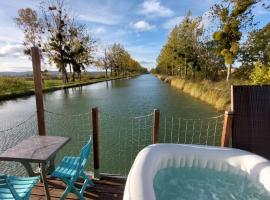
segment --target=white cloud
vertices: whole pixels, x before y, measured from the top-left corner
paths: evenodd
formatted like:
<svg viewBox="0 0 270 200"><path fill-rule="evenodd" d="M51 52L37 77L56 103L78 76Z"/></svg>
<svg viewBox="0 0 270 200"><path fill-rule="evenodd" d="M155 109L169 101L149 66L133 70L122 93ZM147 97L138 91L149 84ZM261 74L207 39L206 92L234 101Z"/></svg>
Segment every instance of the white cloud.
<svg viewBox="0 0 270 200"><path fill-rule="evenodd" d="M107 32L106 28L104 27L98 27L94 29L93 30L92 32L97 35L99 34L103 34Z"/></svg>
<svg viewBox="0 0 270 200"><path fill-rule="evenodd" d="M184 16L180 16L178 17L177 17L170 19L163 24L162 27L166 29L170 29L174 28L177 24L181 23L181 22L184 18Z"/></svg>
<svg viewBox="0 0 270 200"><path fill-rule="evenodd" d="M28 71L32 70L32 65L30 60L25 56L20 56L16 57L12 56L7 56L5 57L0 57L0 71L3 72L15 72L13 71L17 72Z"/></svg>
<svg viewBox="0 0 270 200"><path fill-rule="evenodd" d="M146 31L148 31L154 29L155 27L154 25L150 25L148 22L141 20L142 21L138 21L135 23L130 25L134 28L134 29L141 32Z"/></svg>
<svg viewBox="0 0 270 200"><path fill-rule="evenodd" d="M24 37L23 32L19 30L19 29L12 24L4 24L0 22L0 41L4 41L5 43L10 42L8 43L18 42L22 42Z"/></svg>
<svg viewBox="0 0 270 200"><path fill-rule="evenodd" d="M14 45L8 44L7 45L0 47L0 57L15 56L22 56L23 54L23 49L24 49L23 45L18 44Z"/></svg>
<svg viewBox="0 0 270 200"><path fill-rule="evenodd" d="M142 66L146 67L150 67L153 66L151 67L155 66L155 62L153 61L139 60L141 61L139 61Z"/></svg>
<svg viewBox="0 0 270 200"><path fill-rule="evenodd" d="M118 17L112 16L107 15L109 16L103 15L104 16L98 15L93 15L95 14L87 15L83 15L83 14L78 16L78 19L84 21L96 23L107 25L114 25L118 23L119 21Z"/></svg>
<svg viewBox="0 0 270 200"><path fill-rule="evenodd" d="M159 54L160 50L160 45L156 43L151 44L149 43L150 44L136 45L127 45L125 46L126 48L132 56L135 59L141 63L141 64L149 69L154 68L156 65L156 56Z"/></svg>
<svg viewBox="0 0 270 200"><path fill-rule="evenodd" d="M139 13L147 16L156 17L154 16L161 17L169 17L173 15L174 15L174 13L171 9L166 7L162 5L161 4L158 0L146 0L141 4L140 9L138 12Z"/></svg>

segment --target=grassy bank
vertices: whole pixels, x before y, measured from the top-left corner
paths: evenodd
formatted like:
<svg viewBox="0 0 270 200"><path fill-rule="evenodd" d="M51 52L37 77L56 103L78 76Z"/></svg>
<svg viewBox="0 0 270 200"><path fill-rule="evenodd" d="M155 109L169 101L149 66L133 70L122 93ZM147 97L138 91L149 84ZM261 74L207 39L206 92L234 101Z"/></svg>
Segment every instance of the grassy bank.
<svg viewBox="0 0 270 200"><path fill-rule="evenodd" d="M172 86L177 88L188 94L205 102L215 107L216 109L221 110L229 110L230 108L230 88L232 84L246 84L245 82L237 80L232 80L229 84L225 81L214 82L208 81L195 81L181 79L178 77L171 77L160 75L155 75L160 79L168 83Z"/></svg>
<svg viewBox="0 0 270 200"><path fill-rule="evenodd" d="M19 77L0 77L0 100L6 100L32 95L34 94L34 83L32 79L33 78ZM92 77L88 79L83 79L80 81L72 82L67 84L63 84L61 79L48 79L44 80L43 85L43 91L45 92L49 92L57 90L75 87L101 82L111 80L126 78L121 76L118 77L114 76L106 78L105 76L100 76L96 77ZM138 74L132 74L134 75L130 75L130 77L138 76Z"/></svg>

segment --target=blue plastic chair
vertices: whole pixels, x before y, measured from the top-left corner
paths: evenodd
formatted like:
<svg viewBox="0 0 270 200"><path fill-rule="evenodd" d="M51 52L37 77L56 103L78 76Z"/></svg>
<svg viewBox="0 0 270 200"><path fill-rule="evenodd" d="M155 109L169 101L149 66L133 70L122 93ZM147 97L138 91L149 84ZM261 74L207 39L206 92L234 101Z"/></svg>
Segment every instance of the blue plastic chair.
<svg viewBox="0 0 270 200"><path fill-rule="evenodd" d="M80 200L84 199L83 194L88 184L90 186L95 186L92 180L88 178L86 174L85 173L85 166L87 162L91 149L91 144L92 138L90 137L89 141L84 146L81 150L80 152L80 156L78 157L69 156L65 156L58 167L55 170L52 174L53 177L56 177L61 179L67 186L60 200L64 200L67 196L69 192L73 192L74 193L78 196ZM75 183L80 177L83 178L84 182L82 186L81 190L77 189L74 185Z"/></svg>
<svg viewBox="0 0 270 200"><path fill-rule="evenodd" d="M12 176L8 175L0 174L0 199L3 200L26 200L30 199L30 196L32 189L37 182L39 181L39 177L24 177Z"/></svg>

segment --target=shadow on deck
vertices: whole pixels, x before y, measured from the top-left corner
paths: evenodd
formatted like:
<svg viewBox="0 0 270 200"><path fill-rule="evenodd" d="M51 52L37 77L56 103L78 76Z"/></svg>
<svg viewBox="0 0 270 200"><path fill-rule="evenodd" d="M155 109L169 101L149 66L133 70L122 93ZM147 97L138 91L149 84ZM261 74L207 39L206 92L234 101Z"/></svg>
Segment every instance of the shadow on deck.
<svg viewBox="0 0 270 200"><path fill-rule="evenodd" d="M85 199L110 200L122 200L123 196L124 189L125 183L126 180L122 178L108 177L103 177L99 180L94 180L95 186L92 188L87 188L84 193ZM65 188L66 188L65 184L61 181L56 179L50 178L48 178L49 187L50 195L52 200L60 199L61 195L62 195ZM42 183L38 183L33 189L30 200L45 200L44 188ZM66 199L72 200L74 199L78 199L75 194L70 193ZM82 183L80 182L79 182L75 185L79 188L81 188Z"/></svg>

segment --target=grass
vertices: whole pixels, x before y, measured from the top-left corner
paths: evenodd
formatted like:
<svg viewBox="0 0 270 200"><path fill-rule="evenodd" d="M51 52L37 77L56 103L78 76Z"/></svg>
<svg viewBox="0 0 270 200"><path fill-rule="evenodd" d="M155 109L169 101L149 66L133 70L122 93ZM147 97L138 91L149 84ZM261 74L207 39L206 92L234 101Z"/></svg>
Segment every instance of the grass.
<svg viewBox="0 0 270 200"><path fill-rule="evenodd" d="M34 82L32 78L26 77L0 77L0 100L4 100L11 99L19 97L26 96L34 94ZM106 78L104 75L93 75L91 76L82 76L82 77L81 81L76 80L76 82L71 82L67 84L63 84L61 79L53 78L46 77L46 78L43 83L43 91L46 92L67 88L73 87L90 84L114 79L122 78L122 76L120 77L114 77L116 76ZM135 76L136 74L132 75L130 76Z"/></svg>
<svg viewBox="0 0 270 200"><path fill-rule="evenodd" d="M0 80L0 95L12 94L13 93L24 92L29 90L33 88L33 81L30 81L24 78L5 77L1 77Z"/></svg>
<svg viewBox="0 0 270 200"><path fill-rule="evenodd" d="M181 79L178 77L166 77L158 75L157 77L162 80L168 82L170 85L179 89L186 93L190 94L190 95L203 101L215 107L216 109L221 110L230 110L230 91L231 85L239 85L248 84L247 82L239 80L233 80L228 83L225 81L214 82L208 81L194 81Z"/></svg>

